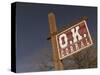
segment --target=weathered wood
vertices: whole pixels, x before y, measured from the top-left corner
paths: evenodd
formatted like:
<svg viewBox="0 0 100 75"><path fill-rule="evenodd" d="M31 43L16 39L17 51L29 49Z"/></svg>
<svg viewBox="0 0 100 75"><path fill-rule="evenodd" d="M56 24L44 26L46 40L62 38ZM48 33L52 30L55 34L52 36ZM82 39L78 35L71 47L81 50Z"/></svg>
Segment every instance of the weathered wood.
<svg viewBox="0 0 100 75"><path fill-rule="evenodd" d="M51 40L50 38L51 42L53 51L53 58L54 66L55 70L63 70L63 64L61 60L59 59L57 47L56 38L56 34L54 33L57 33L57 29L56 24L55 16L52 12L48 14L48 18L50 30Z"/></svg>

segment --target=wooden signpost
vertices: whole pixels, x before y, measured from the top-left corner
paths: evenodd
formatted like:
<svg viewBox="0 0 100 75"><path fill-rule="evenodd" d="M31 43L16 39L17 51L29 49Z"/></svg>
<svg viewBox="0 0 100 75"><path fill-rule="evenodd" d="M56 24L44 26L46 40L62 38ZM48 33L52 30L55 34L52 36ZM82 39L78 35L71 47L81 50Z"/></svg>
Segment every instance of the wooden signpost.
<svg viewBox="0 0 100 75"><path fill-rule="evenodd" d="M63 66L62 62L59 58L58 53L56 39L57 29L56 24L55 15L53 13L49 13L48 16L49 23L50 29L50 34L51 40L53 51L53 56L54 66L55 70L63 70Z"/></svg>
<svg viewBox="0 0 100 75"><path fill-rule="evenodd" d="M89 30L87 26L86 20L84 19L78 22L71 27L64 30L60 32L57 31L56 22L55 15L53 13L49 13L48 16L50 31L50 36L51 40L50 38L52 44L53 52L53 56L54 66L55 70L63 70L64 68L62 61L62 59L63 59L82 50L83 50L88 47L90 47L93 43L90 35Z"/></svg>

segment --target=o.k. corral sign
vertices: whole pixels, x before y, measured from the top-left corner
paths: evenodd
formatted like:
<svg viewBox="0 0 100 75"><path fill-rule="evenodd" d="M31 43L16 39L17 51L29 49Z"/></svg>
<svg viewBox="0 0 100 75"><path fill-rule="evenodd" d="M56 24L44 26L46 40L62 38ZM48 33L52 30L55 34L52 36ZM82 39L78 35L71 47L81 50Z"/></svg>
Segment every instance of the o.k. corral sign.
<svg viewBox="0 0 100 75"><path fill-rule="evenodd" d="M87 26L87 24L85 20L82 20L82 21L67 29L61 32L56 35L57 46L59 57L60 60L65 58L66 57L67 57L84 49L91 46L93 43L90 35L89 30Z"/></svg>

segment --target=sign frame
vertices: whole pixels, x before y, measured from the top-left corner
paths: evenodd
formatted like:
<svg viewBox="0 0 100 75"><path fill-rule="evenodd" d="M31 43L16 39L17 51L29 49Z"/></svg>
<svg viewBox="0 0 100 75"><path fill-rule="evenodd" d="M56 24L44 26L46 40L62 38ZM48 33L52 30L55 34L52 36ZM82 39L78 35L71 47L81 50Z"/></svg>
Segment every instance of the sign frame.
<svg viewBox="0 0 100 75"><path fill-rule="evenodd" d="M91 46L92 44L93 46L93 43L89 30L87 26L86 20L84 20L80 21L79 23L77 23L69 28L64 30L63 31L58 33L57 35L56 33L56 38L57 48L59 59L61 60L67 57L79 52L83 50L85 50L85 48L87 48ZM83 23L85 24L88 35L91 42L92 43L88 45L83 47L83 48L78 49L78 50L73 52L69 54L64 56L65 57L60 57L60 53L59 48L57 37L61 34L77 26L80 24Z"/></svg>

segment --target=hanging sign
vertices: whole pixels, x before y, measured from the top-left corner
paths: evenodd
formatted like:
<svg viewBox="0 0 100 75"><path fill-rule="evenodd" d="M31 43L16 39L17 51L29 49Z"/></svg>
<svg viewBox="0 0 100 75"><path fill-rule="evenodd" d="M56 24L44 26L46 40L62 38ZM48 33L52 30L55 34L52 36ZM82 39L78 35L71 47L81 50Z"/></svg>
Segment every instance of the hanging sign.
<svg viewBox="0 0 100 75"><path fill-rule="evenodd" d="M93 43L90 35L89 30L87 26L87 24L85 20L82 21L67 29L57 34L56 37L57 47L59 55L59 59L64 59L64 58L69 56L80 51L86 49L84 48L90 47Z"/></svg>

